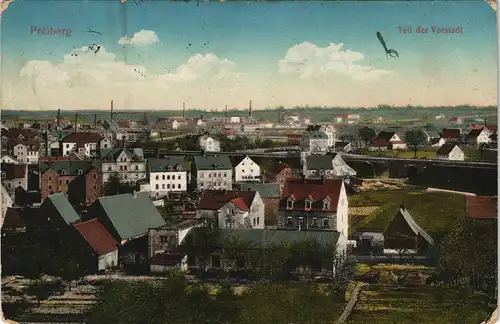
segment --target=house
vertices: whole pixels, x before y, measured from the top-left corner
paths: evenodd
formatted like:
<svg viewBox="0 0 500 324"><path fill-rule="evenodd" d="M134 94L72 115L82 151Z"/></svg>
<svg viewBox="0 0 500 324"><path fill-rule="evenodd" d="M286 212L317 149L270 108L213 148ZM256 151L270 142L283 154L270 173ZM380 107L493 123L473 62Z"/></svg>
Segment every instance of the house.
<svg viewBox="0 0 500 324"><path fill-rule="evenodd" d="M164 226L165 222L160 214L146 193L139 193L135 192L132 194L122 194L104 197L100 197L89 208L87 214L93 218L97 217L111 234L116 241L122 245L129 241L142 236L147 233L149 229Z"/></svg>
<svg viewBox="0 0 500 324"><path fill-rule="evenodd" d="M415 222L404 205L401 205L396 215L385 232L384 233L384 249L398 250L402 253L405 251L415 251L418 255L426 254L434 244L432 237Z"/></svg>
<svg viewBox="0 0 500 324"><path fill-rule="evenodd" d="M322 176L329 178L334 177L339 177L354 176L357 174L356 171L349 166L347 164L342 158L340 154L334 153L333 154L323 155L319 155L303 156L302 159L303 173L306 178L318 178Z"/></svg>
<svg viewBox="0 0 500 324"><path fill-rule="evenodd" d="M2 184L13 199L15 199L14 194L14 190L18 187L22 187L24 190L28 190L28 168L26 164L1 164L1 180Z"/></svg>
<svg viewBox="0 0 500 324"><path fill-rule="evenodd" d="M284 187L284 185L287 179L292 176L292 171L291 167L287 164L282 162L278 162L278 163L273 164L267 173L267 181L271 183L276 183L280 185L280 191L282 191Z"/></svg>
<svg viewBox="0 0 500 324"><path fill-rule="evenodd" d="M209 135L203 135L198 138L198 147L202 150L206 152L220 152L221 148L220 147L220 141L216 138Z"/></svg>
<svg viewBox="0 0 500 324"><path fill-rule="evenodd" d="M164 226L153 229L149 229L148 234L148 255L150 262L150 271L153 273L159 273L166 272L172 269L180 268L182 270L187 270L187 256L180 253L179 248L184 241L189 232L196 227L200 227L203 223L199 220L187 220L172 226Z"/></svg>
<svg viewBox="0 0 500 324"><path fill-rule="evenodd" d="M436 158L439 159L462 161L465 159L464 153L457 144L453 143L444 143L436 152Z"/></svg>
<svg viewBox="0 0 500 324"><path fill-rule="evenodd" d="M55 193L68 193L70 201L75 204L82 204L87 205L93 202L101 196L102 186L102 176L100 170L96 167L92 161L85 161L71 160L69 161L41 162L39 165L40 189L42 200Z"/></svg>
<svg viewBox="0 0 500 324"><path fill-rule="evenodd" d="M73 132L68 135L61 140L61 145L60 149L63 156L66 156L73 152L77 152L82 154L87 157L93 157L97 156L98 151L100 148L100 143L103 138L100 134L93 132Z"/></svg>
<svg viewBox="0 0 500 324"><path fill-rule="evenodd" d="M429 143L430 143L434 140L438 140L441 139L441 135L437 132L435 131L426 130L422 131L424 132L426 138L426 142Z"/></svg>
<svg viewBox="0 0 500 324"><path fill-rule="evenodd" d="M11 128L6 132L2 135L2 142L4 143L9 140L40 140L42 139L41 135L38 131L30 129Z"/></svg>
<svg viewBox="0 0 500 324"><path fill-rule="evenodd" d="M232 184L233 172L231 163L229 157L226 155L204 155L202 156L194 156L193 160L191 163L191 184L196 185L196 189L200 190L217 189L232 189Z"/></svg>
<svg viewBox="0 0 500 324"><path fill-rule="evenodd" d="M345 249L348 232L348 202L343 179L326 179L316 180L301 178L303 179L288 179L282 194L280 202L280 208L279 228L299 230L324 230L337 231L341 233L344 246Z"/></svg>
<svg viewBox="0 0 500 324"><path fill-rule="evenodd" d="M95 218L90 220L78 223L72 225L75 229L85 241L88 247L90 247L92 256L94 259L94 269L98 272L106 270L110 268L114 268L118 266L118 250L119 244L97 218Z"/></svg>
<svg viewBox="0 0 500 324"><path fill-rule="evenodd" d="M430 143L432 147L440 147L446 143L446 140L443 138L439 138L441 139L432 139Z"/></svg>
<svg viewBox="0 0 500 324"><path fill-rule="evenodd" d="M66 229L74 223L81 221L81 219L69 202L66 195L63 193L57 193L47 197L43 202L38 211L34 227L37 231L44 232L51 232L55 230L58 231L62 229Z"/></svg>
<svg viewBox="0 0 500 324"><path fill-rule="evenodd" d="M328 135L322 132L316 131L308 131L301 136L300 145L304 153L305 152L324 152L328 151L328 147L329 140Z"/></svg>
<svg viewBox="0 0 500 324"><path fill-rule="evenodd" d="M369 150L388 150L386 149L393 150L405 150L407 147L406 143L402 139L401 135L393 131L381 131L372 141L372 145Z"/></svg>
<svg viewBox="0 0 500 324"><path fill-rule="evenodd" d="M443 129L443 132L441 137L446 141L452 141L457 142L460 140L461 136L461 130L459 129Z"/></svg>
<svg viewBox="0 0 500 324"><path fill-rule="evenodd" d="M487 145L491 143L492 141L490 137L494 133L489 130L489 129L485 127L481 129L474 129L469 132L466 138L468 144L471 145L477 145L475 146L483 145Z"/></svg>
<svg viewBox="0 0 500 324"><path fill-rule="evenodd" d="M466 216L470 218L479 219L498 219L498 204L496 196L469 196L469 194L466 198Z"/></svg>
<svg viewBox="0 0 500 324"><path fill-rule="evenodd" d="M139 148L123 148L118 148L114 149L102 150L100 159L101 163L102 179L103 183L107 182L111 176L116 176L124 183L134 182L147 177L146 168L146 161L144 158L143 150Z"/></svg>
<svg viewBox="0 0 500 324"><path fill-rule="evenodd" d="M345 152L347 153L352 151L353 150L351 142L344 142L340 141L342 142L336 142L334 145L336 153L337 152Z"/></svg>
<svg viewBox="0 0 500 324"><path fill-rule="evenodd" d="M183 157L173 156L161 159L148 159L147 164L150 190L152 195L158 197L162 197L171 192L183 192L187 191L187 176L186 163Z"/></svg>
<svg viewBox="0 0 500 324"><path fill-rule="evenodd" d="M9 141L7 145L9 150L13 156L19 163L32 164L36 164L39 158L40 142L34 139L26 140L22 140L14 139Z"/></svg>
<svg viewBox="0 0 500 324"><path fill-rule="evenodd" d="M0 216L0 220L4 221L3 220L3 219L6 213L7 209L8 208L13 206L14 202L14 201L2 183L1 188L1 199L0 212L1 210Z"/></svg>
<svg viewBox="0 0 500 324"><path fill-rule="evenodd" d="M255 191L216 190L204 190L197 207L197 219L206 219L208 224L211 224L217 228L264 228L265 222L265 214L264 205L259 193Z"/></svg>
<svg viewBox="0 0 500 324"><path fill-rule="evenodd" d="M241 191L254 191L258 192L264 204L265 208L264 214L265 218L265 225L278 223L279 204L281 197L281 192L280 185L276 183L246 183L241 186Z"/></svg>
<svg viewBox="0 0 500 324"><path fill-rule="evenodd" d="M332 231L295 231L275 230L255 229L219 229L215 232L213 249L208 260L202 260L194 255L188 254L188 264L190 268L195 268L204 267L207 271L220 270L240 270L252 271L252 266L249 251L260 251L277 246L290 245L299 245L308 242L316 243L320 249L331 252L332 255L336 254L339 258L324 260L320 262L312 261L308 264L296 265L295 269L291 270L292 273L301 273L305 274L310 273L317 276L334 276L335 272L336 266L341 263L345 252L341 246L345 245L341 242L342 238L338 232ZM197 239L204 229L200 228L195 228L188 233L186 241L191 243L194 247L200 246L204 243L201 239ZM226 253L229 251L234 251L234 246L232 242L239 242L244 248L235 256L234 252ZM301 251L293 250L291 252L301 253Z"/></svg>
<svg viewBox="0 0 500 324"><path fill-rule="evenodd" d="M261 170L260 166L253 161L249 156L246 156L237 158L233 161L234 171L234 181L238 183L239 182L252 182L261 180Z"/></svg>
<svg viewBox="0 0 500 324"><path fill-rule="evenodd" d="M20 208L14 208L10 207L6 209L6 213L3 219L1 231L4 233L19 233L26 232L26 224L24 220L23 214L23 210Z"/></svg>
<svg viewBox="0 0 500 324"><path fill-rule="evenodd" d="M327 135L328 139L328 148L334 148L336 141L336 130L334 126L334 125L325 124L323 125L311 125L307 126L306 131L318 131L323 133Z"/></svg>
<svg viewBox="0 0 500 324"><path fill-rule="evenodd" d="M19 161L18 161L13 157L9 155L5 155L1 157L1 163L10 164L19 164Z"/></svg>

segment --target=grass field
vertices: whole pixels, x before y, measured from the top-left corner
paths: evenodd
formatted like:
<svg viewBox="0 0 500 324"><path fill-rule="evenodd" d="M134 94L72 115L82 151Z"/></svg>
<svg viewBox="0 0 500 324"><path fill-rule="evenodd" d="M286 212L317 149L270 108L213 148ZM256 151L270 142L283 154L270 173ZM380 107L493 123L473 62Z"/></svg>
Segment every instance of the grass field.
<svg viewBox="0 0 500 324"><path fill-rule="evenodd" d="M478 324L490 316L493 309L488 304L487 296L470 293L453 288L424 287L409 287L382 285L368 285L363 287L356 305L347 322L349 324L367 323L374 324L408 323L445 324L455 323L460 324Z"/></svg>
<svg viewBox="0 0 500 324"><path fill-rule="evenodd" d="M472 147L461 147L464 152L466 160L472 160L497 161L497 152L485 150L482 152L476 148ZM369 151L362 153L370 156L381 157L411 158L415 158L415 153L412 151ZM428 147L417 151L417 158L436 159L436 154L437 148L432 147Z"/></svg>
<svg viewBox="0 0 500 324"><path fill-rule="evenodd" d="M358 210L365 206L379 206L379 208L364 216L356 215L350 215L350 231L352 233L361 228L381 229L385 230L393 219L402 204L406 207L410 214L422 228L426 230L435 240L441 238L451 227L457 220L465 217L465 196L460 194L440 192L406 191L402 190L399 191L394 190L390 191L378 191L364 192L349 197L349 207Z"/></svg>

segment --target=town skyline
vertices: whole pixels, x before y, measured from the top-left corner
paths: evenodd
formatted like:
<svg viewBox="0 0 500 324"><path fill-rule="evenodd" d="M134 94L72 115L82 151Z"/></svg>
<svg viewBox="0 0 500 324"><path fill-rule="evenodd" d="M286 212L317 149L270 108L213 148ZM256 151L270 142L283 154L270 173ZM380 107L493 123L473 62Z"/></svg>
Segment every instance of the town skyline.
<svg viewBox="0 0 500 324"><path fill-rule="evenodd" d="M277 107L316 106L355 108L375 107L379 105L404 106L454 106L458 105L491 106L497 103L496 50L495 13L486 2L432 3L423 2L381 3L283 3L279 5L270 3L184 3L154 2L142 4L106 2L59 3L51 6L33 2L15 1L3 15L2 78L10 81L2 83L2 110L108 110L110 100L114 100L116 110L181 110L184 101L188 109L223 110L226 104L229 109L245 109L251 99L255 110ZM378 30L383 35L388 47L399 52L400 58L388 58L375 35ZM432 33L432 26L460 28L464 33L449 35ZM428 34L417 34L417 27L429 28ZM402 33L403 29L410 26L413 33ZM43 9L45 16L35 15Z"/></svg>

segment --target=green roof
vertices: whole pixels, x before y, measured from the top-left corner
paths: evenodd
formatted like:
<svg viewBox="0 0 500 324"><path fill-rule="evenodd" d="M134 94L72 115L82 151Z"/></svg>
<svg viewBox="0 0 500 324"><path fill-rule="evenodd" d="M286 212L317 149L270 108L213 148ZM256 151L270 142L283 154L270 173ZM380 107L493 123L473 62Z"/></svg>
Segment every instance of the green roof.
<svg viewBox="0 0 500 324"><path fill-rule="evenodd" d="M135 149L127 148L115 148L111 149L105 149L101 150L101 161L104 162L116 162L116 161L122 152L125 152L126 157L132 160L133 161L142 161L142 159L139 155L134 152Z"/></svg>
<svg viewBox="0 0 500 324"><path fill-rule="evenodd" d="M44 162L40 163L39 168L41 175L49 170L53 170L59 174L63 174L62 173L64 169L65 174L68 175L75 176L79 175L79 169L83 172L80 174L85 174L91 170L96 166L90 161L86 161L75 160L71 161L66 161Z"/></svg>
<svg viewBox="0 0 500 324"><path fill-rule="evenodd" d="M317 139L328 139L328 136L323 132L315 131L311 131L307 134L310 138Z"/></svg>
<svg viewBox="0 0 500 324"><path fill-rule="evenodd" d="M46 197L51 202L65 222L69 225L80 220L80 218L72 206L69 202L65 194L63 193L57 193Z"/></svg>
<svg viewBox="0 0 500 324"><path fill-rule="evenodd" d="M101 206L109 220L122 240L127 239L146 233L151 228L157 228L166 224L157 209L149 198L147 193L136 193L135 199L133 194L128 193L117 195L98 198L98 202Z"/></svg>
<svg viewBox="0 0 500 324"><path fill-rule="evenodd" d="M226 155L206 155L204 156L194 156L194 162L197 170L232 170L232 165L228 156Z"/></svg>
<svg viewBox="0 0 500 324"><path fill-rule="evenodd" d="M279 198L281 194L280 189L280 185L276 183L255 183L253 184L249 183L247 184L242 184L241 189L241 191L255 191L259 192L260 196L263 198L274 198L278 197Z"/></svg>
<svg viewBox="0 0 500 324"><path fill-rule="evenodd" d="M293 244L311 240L315 241L322 247L336 246L340 233L335 231L300 231L253 229L220 229L218 232L218 241L222 248L226 242L235 241L240 242L246 245L250 248L260 248L272 245L277 245L285 243Z"/></svg>
<svg viewBox="0 0 500 324"><path fill-rule="evenodd" d="M308 156L306 159L306 165L308 170L332 170L333 168L333 156L331 155L314 155L312 156Z"/></svg>
<svg viewBox="0 0 500 324"><path fill-rule="evenodd" d="M147 161L150 172L165 172L186 171L186 165L185 161L183 157L172 156L167 158L159 159L148 159Z"/></svg>

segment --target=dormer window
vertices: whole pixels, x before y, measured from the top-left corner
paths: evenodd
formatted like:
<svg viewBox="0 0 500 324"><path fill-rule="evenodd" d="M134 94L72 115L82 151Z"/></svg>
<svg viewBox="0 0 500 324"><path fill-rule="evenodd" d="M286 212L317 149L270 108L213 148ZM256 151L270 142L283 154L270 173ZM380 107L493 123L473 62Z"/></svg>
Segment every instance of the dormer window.
<svg viewBox="0 0 500 324"><path fill-rule="evenodd" d="M63 168L61 171L61 175L65 175L66 173L66 172Z"/></svg>
<svg viewBox="0 0 500 324"><path fill-rule="evenodd" d="M294 201L292 199L288 199L287 202L287 209L293 209Z"/></svg>
<svg viewBox="0 0 500 324"><path fill-rule="evenodd" d="M78 175L82 175L83 174L83 170L81 169L78 170Z"/></svg>
<svg viewBox="0 0 500 324"><path fill-rule="evenodd" d="M305 202L305 209L311 209L312 203L310 200L306 199Z"/></svg>
<svg viewBox="0 0 500 324"><path fill-rule="evenodd" d="M6 177L6 173L4 172L3 171L1 175L2 179L5 179Z"/></svg>
<svg viewBox="0 0 500 324"><path fill-rule="evenodd" d="M324 201L323 204L323 209L325 210L329 209L330 203L328 201Z"/></svg>

